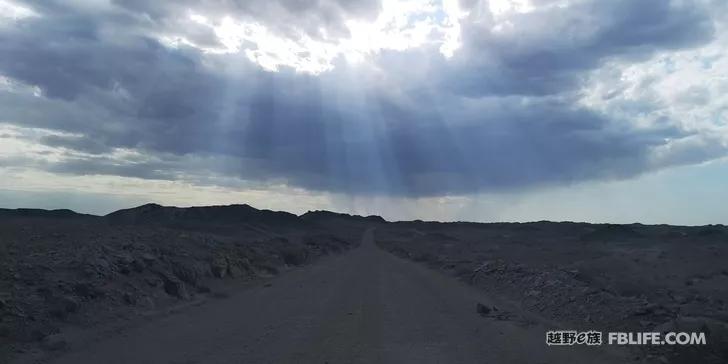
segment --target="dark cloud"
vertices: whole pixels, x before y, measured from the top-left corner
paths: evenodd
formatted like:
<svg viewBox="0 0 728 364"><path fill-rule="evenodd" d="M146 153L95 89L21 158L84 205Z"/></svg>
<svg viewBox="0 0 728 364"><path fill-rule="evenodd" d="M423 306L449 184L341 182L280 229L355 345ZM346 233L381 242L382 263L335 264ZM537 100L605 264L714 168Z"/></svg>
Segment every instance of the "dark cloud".
<svg viewBox="0 0 728 364"><path fill-rule="evenodd" d="M66 7L62 3L38 2L33 5L42 17L24 20L17 27L0 31L0 74L41 88L44 98L0 92L0 117L16 124L69 132L75 136L44 136L39 143L69 149L87 154L39 166L57 173L118 175L154 179L212 181L216 175L257 182L279 181L307 189L349 193L415 196L457 194L633 176L654 168L649 152L666 144L668 139L688 138L687 133L675 127L647 128L576 106L571 93L584 74L608 58L644 58L657 51L689 47L706 42L714 33L710 18L703 7L648 0L649 11L640 10L631 1L587 2L560 12L524 14L514 19L520 32L497 34L483 28L483 19L465 19L462 48L451 61L442 57L434 46L402 52L382 52L367 66L355 67L339 61L335 70L314 76L283 68L277 73L266 72L241 55L207 55L188 47L173 49L160 44L150 31L170 31L192 3L125 1L98 13ZM210 13L229 13L261 19L285 35L293 26L315 34L314 24L329 25L343 37L342 20L351 16L372 17L380 5L362 1L209 1L198 7ZM115 157L109 152L120 149L139 150L150 157L139 160ZM689 151L690 159L675 158L675 164L708 155Z"/></svg>
<svg viewBox="0 0 728 364"><path fill-rule="evenodd" d="M463 35L465 46L455 59L442 84L469 95L500 95L504 94L541 95L559 93L579 85L583 71L595 68L603 61L617 57L643 59L658 51L691 47L704 44L714 36L714 27L709 8L692 1L681 2L658 0L633 1L629 0L579 2L565 9L556 7L523 14L508 19L510 23L497 33L489 30L497 25L488 13L474 11L463 27Z"/></svg>
<svg viewBox="0 0 728 364"><path fill-rule="evenodd" d="M94 140L88 137L72 136L50 135L40 138L40 143L53 147L61 147L91 154L99 154L106 153L111 151L110 147L106 145L100 140Z"/></svg>
<svg viewBox="0 0 728 364"><path fill-rule="evenodd" d="M47 166L46 170L50 172L83 175L107 175L133 177L145 179L174 180L179 177L171 167L171 163L148 162L132 163L119 163L119 161L111 158L95 157L89 157L87 158L71 158L58 163L54 163Z"/></svg>

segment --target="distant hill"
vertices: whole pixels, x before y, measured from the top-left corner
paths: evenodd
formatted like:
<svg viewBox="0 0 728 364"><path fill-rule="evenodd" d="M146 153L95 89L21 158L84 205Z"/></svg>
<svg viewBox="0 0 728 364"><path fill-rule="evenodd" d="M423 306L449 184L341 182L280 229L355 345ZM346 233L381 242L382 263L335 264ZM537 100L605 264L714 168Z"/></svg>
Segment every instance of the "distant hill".
<svg viewBox="0 0 728 364"><path fill-rule="evenodd" d="M309 211L302 215L301 218L308 221L321 222L325 222L335 220L342 220L354 222L381 223L386 223L387 221L382 217L375 215L364 216L339 213L323 210L318 210L314 211Z"/></svg>
<svg viewBox="0 0 728 364"><path fill-rule="evenodd" d="M309 211L299 216L289 212L258 209L246 204L185 207L163 206L152 202L141 206L116 211L104 216L99 216L80 213L67 209L48 210L32 208L20 208L14 209L0 208L0 219L17 218L78 219L118 224L155 225L210 231L218 228L233 229L241 225L255 229L263 227L316 229L334 224L355 226L361 224L383 224L389 222L380 216L374 215L365 216L321 210ZM445 222L414 220L412 221L396 221L391 224L417 228L421 226L435 226L488 227L526 232L548 231L553 233L570 234L578 234L582 241L628 240L669 233L676 236L721 236L728 235L728 227L721 225L691 226L679 227L668 225L616 224L597 224L581 222L560 222L542 221L521 223L513 222L496 222L486 223L459 221L455 222Z"/></svg>
<svg viewBox="0 0 728 364"><path fill-rule="evenodd" d="M156 204L147 204L138 207L120 210L109 214L105 217L110 223L133 224L155 224L179 227L188 227L193 228L202 226L217 225L246 224L287 227L306 227L310 224L296 215L286 212L257 209L245 204L235 205L192 207L184 208L163 206Z"/></svg>
<svg viewBox="0 0 728 364"><path fill-rule="evenodd" d="M64 219L83 218L98 218L98 216L78 213L68 209L62 209L50 210L26 208L10 209L0 208L0 218L60 218Z"/></svg>
<svg viewBox="0 0 728 364"><path fill-rule="evenodd" d="M630 225L610 224L595 225L595 229L581 236L581 239L585 241L605 241L627 239L633 239L642 238L643 234L635 230L635 224Z"/></svg>
<svg viewBox="0 0 728 364"><path fill-rule="evenodd" d="M103 216L98 216L78 213L68 209L49 210L25 208L13 209L6 209L0 208L0 219L7 218L86 219L113 224L132 225L148 225L197 230L210 231L215 230L236 231L240 227L245 227L253 229L284 228L314 230L321 228L328 224L344 224L351 225L379 223L387 223L381 216L363 216L325 211L310 211L300 216L288 212L257 209L246 204L185 207L164 206L154 203L150 203L136 207L116 211Z"/></svg>

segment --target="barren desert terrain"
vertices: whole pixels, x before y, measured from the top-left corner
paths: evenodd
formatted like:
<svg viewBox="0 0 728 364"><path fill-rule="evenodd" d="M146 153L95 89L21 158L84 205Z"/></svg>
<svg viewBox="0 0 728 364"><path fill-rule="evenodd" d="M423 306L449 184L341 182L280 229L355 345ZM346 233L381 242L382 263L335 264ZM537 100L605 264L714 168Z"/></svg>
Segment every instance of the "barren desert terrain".
<svg viewBox="0 0 728 364"><path fill-rule="evenodd" d="M691 227L565 223L492 224L416 222L387 222L377 216L363 217L320 211L300 215L256 209L246 205L181 208L146 205L100 217L59 210L4 210L0 211L0 356L9 363L335 363L724 363L728 357L728 268L726 261L728 230L721 226ZM550 347L545 344L545 332L554 329L618 331L706 331L709 345L678 347Z"/></svg>

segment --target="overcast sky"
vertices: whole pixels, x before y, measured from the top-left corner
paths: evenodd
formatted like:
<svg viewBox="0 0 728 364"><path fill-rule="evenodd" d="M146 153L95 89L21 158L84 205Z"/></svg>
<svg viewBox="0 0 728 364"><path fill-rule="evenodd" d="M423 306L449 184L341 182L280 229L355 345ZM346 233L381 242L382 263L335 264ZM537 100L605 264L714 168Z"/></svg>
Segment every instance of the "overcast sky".
<svg viewBox="0 0 728 364"><path fill-rule="evenodd" d="M0 0L0 206L66 208L99 214L148 202L181 205L242 203L300 213L313 208L383 215L390 219L430 219L486 221L562 220L691 224L728 223L728 183L728 2L721 0L283 0L144 1L140 0Z"/></svg>

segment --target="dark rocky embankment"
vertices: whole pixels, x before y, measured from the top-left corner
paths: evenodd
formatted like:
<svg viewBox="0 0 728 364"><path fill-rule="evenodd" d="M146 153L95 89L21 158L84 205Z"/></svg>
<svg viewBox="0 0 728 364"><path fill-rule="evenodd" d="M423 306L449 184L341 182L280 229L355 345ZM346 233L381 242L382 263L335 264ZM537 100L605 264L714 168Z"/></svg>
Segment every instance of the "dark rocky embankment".
<svg viewBox="0 0 728 364"><path fill-rule="evenodd" d="M104 217L77 214L67 210L0 210L0 349L0 359L16 352L63 349L68 343L62 337L67 328L89 328L101 323L131 318L189 302L224 297L227 285L274 276L294 267L309 264L326 255L342 253L358 244L362 228L355 222L332 230L327 224L329 216L310 215L306 218L282 212L258 210L246 205L182 209L149 204L138 208L120 211Z"/></svg>

